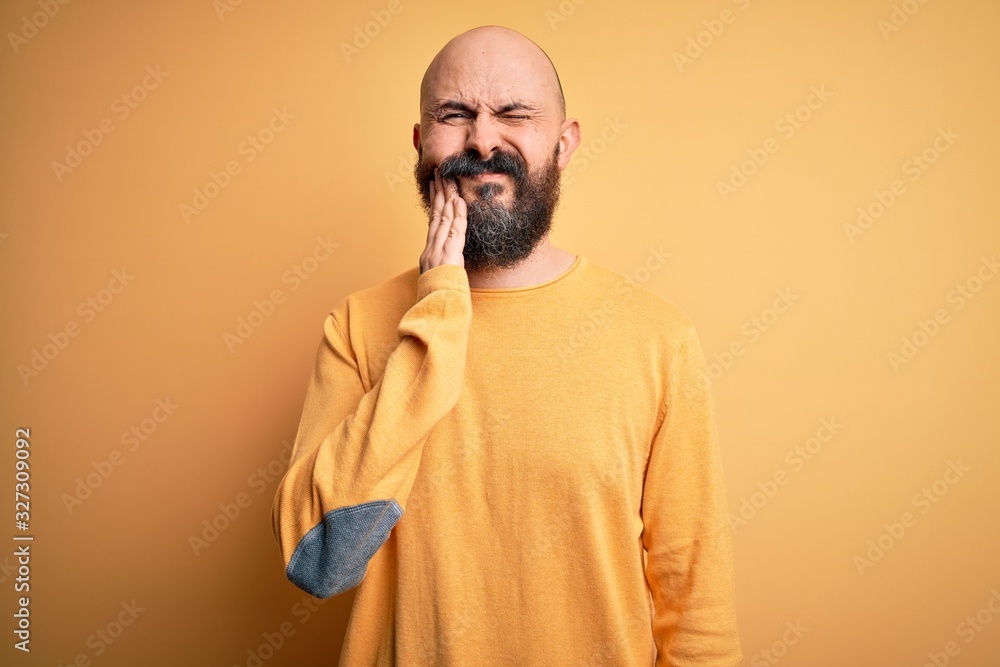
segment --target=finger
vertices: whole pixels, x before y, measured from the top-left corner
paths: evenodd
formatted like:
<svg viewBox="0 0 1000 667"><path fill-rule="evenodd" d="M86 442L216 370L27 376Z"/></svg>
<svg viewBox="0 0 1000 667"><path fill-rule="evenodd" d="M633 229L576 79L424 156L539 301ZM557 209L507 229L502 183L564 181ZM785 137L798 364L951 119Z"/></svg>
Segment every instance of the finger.
<svg viewBox="0 0 1000 667"><path fill-rule="evenodd" d="M446 240L451 229L452 221L454 217L454 203L453 199L448 199L444 206L444 209L441 216L441 221L436 231L434 246L436 252L440 253L443 249L445 240Z"/></svg>
<svg viewBox="0 0 1000 667"><path fill-rule="evenodd" d="M457 182L451 182L451 198L453 213L445 244L446 253L453 256L457 255L461 256L464 250L466 239L467 213L467 204L458 192Z"/></svg>
<svg viewBox="0 0 1000 667"><path fill-rule="evenodd" d="M428 241L433 238L439 223L446 201L443 190L440 183L434 189L434 197L432 200L432 208L431 219L428 232Z"/></svg>
<svg viewBox="0 0 1000 667"><path fill-rule="evenodd" d="M436 256L440 253L434 248L445 202L437 168L434 168L434 179L429 184L429 189L431 205L431 212L428 224L427 236L424 249L420 256L421 275L427 265L436 263Z"/></svg>
<svg viewBox="0 0 1000 667"><path fill-rule="evenodd" d="M460 216L464 218L467 212L466 203L459 192L457 179L453 180L448 180L446 184L447 192L447 197L453 202L454 212L454 219ZM462 222L464 232L464 219ZM456 222L453 218L453 224Z"/></svg>
<svg viewBox="0 0 1000 667"><path fill-rule="evenodd" d="M465 236L467 225L467 205L464 199L460 197L456 197L455 202L455 216L452 225L460 236Z"/></svg>
<svg viewBox="0 0 1000 667"><path fill-rule="evenodd" d="M444 246L444 251L446 255L464 259L464 250L466 242L465 229L465 203L462 198L456 197L454 201L455 214L450 227L448 231Z"/></svg>

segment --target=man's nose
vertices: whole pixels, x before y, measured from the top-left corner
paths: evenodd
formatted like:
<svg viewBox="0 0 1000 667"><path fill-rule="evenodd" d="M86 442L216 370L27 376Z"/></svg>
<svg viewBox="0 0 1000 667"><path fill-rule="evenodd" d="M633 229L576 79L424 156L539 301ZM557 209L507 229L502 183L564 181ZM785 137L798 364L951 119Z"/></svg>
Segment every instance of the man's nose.
<svg viewBox="0 0 1000 667"><path fill-rule="evenodd" d="M486 114L479 114L469 127L465 150L475 149L483 161L491 158L494 151L499 150L502 145L502 137L498 127Z"/></svg>

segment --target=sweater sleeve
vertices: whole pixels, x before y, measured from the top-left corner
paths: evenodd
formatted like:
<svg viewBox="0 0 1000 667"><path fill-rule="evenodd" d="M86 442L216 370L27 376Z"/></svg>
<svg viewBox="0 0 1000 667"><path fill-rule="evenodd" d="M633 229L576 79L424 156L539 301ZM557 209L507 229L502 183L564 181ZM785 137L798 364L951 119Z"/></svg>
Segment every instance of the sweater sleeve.
<svg viewBox="0 0 1000 667"><path fill-rule="evenodd" d="M382 376L365 393L355 353L345 332L345 301L328 314L306 395L289 466L279 484L271 509L272 528L280 549L288 579L314 597L327 598L359 585L372 557L384 543L404 511L428 433L457 403L461 390L472 310L468 279L464 267L446 264L428 270L418 277L416 302L402 317L397 328L398 344L389 356Z"/></svg>
<svg viewBox="0 0 1000 667"><path fill-rule="evenodd" d="M642 511L642 540L647 553L646 578L654 601L653 635L657 650L656 667L737 667L743 663L736 618L733 545L711 393L704 354L693 325L686 332L671 363L666 400L660 411L660 423L653 437L643 490Z"/></svg>

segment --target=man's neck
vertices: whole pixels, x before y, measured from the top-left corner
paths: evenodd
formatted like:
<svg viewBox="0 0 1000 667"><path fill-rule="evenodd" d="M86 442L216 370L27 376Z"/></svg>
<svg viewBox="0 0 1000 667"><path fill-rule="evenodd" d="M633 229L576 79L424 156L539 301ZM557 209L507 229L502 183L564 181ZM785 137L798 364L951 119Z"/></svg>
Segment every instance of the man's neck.
<svg viewBox="0 0 1000 667"><path fill-rule="evenodd" d="M550 244L547 234L528 257L512 267L490 271L468 271L469 286L473 288L507 288L528 287L544 283L564 273L576 261L576 256Z"/></svg>

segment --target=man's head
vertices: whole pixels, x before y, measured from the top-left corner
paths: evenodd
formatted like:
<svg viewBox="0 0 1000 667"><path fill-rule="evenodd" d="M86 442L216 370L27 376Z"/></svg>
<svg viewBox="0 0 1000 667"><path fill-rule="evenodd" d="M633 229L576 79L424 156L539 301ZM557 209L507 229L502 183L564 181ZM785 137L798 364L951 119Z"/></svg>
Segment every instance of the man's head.
<svg viewBox="0 0 1000 667"><path fill-rule="evenodd" d="M413 142L419 154L414 173L424 208L430 212L429 186L436 166L443 178L456 178L460 195L467 202L468 218L464 256L467 270L504 268L525 259L548 232L559 195L560 175L579 142L579 125L575 119L567 119L561 84L552 62L540 48L518 32L495 26L483 26L460 34L447 43L430 64L420 85L421 122L414 126Z"/></svg>

